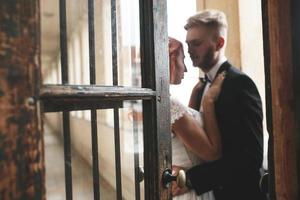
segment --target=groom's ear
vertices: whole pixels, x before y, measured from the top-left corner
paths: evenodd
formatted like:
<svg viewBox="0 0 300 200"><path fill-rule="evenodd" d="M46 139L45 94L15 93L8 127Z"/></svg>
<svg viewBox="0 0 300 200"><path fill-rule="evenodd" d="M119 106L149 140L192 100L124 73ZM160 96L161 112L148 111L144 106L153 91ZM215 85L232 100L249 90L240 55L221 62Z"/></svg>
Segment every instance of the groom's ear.
<svg viewBox="0 0 300 200"><path fill-rule="evenodd" d="M224 38L222 37L218 37L217 40L217 50L219 50L224 46L225 42Z"/></svg>

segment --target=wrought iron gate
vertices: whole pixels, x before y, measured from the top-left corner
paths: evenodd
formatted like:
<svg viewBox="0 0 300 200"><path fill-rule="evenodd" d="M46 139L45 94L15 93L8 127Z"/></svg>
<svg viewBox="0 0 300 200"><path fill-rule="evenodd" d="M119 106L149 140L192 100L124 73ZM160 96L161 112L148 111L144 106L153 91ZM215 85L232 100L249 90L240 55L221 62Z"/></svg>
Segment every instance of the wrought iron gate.
<svg viewBox="0 0 300 200"><path fill-rule="evenodd" d="M118 75L118 68L123 66L118 66L117 33L116 0L111 0L111 37L113 86L96 85L95 55L94 0L87 0L88 8L89 64L90 76L89 74L90 85L70 85L68 75L68 38L67 33L66 0L59 0L60 43L60 49L61 71L62 83L54 85L50 84L43 85L40 91L40 98L42 102L42 107L44 112L63 112L63 128L65 171L65 177L66 199L72 199L72 170L71 147L70 120L70 111L79 110L90 110L92 145L93 177L94 199L100 199L99 169L99 165L97 135L97 109L113 109L114 119L114 130L116 177L116 187L117 199L122 199L120 145L119 109L123 108L123 103L129 100L133 102L137 100L142 100L143 104L144 166L144 175L145 199L170 199L169 191L163 188L160 182L161 173L166 167L170 167L171 161L169 115L169 107L168 68L166 12L166 1L139 0L140 22L140 40L142 87L127 87L119 86ZM140 199L139 177L141 177L139 156L135 154L135 193L136 199ZM135 137L135 146L139 142Z"/></svg>

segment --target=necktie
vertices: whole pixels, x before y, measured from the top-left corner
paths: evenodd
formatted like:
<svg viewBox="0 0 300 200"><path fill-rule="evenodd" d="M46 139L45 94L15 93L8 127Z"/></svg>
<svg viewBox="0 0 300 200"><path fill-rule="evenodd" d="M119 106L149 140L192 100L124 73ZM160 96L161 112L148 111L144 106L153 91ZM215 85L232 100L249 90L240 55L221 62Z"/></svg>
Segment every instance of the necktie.
<svg viewBox="0 0 300 200"><path fill-rule="evenodd" d="M200 80L204 83L211 83L211 81L205 73L205 76L200 78Z"/></svg>
<svg viewBox="0 0 300 200"><path fill-rule="evenodd" d="M207 91L211 84L211 81L205 73L205 77L203 78L203 82L205 85L202 95L201 101L200 104L200 113L204 112L203 111L202 103L203 99L203 97Z"/></svg>
<svg viewBox="0 0 300 200"><path fill-rule="evenodd" d="M211 81L205 73L205 78L204 76L205 82L211 83Z"/></svg>

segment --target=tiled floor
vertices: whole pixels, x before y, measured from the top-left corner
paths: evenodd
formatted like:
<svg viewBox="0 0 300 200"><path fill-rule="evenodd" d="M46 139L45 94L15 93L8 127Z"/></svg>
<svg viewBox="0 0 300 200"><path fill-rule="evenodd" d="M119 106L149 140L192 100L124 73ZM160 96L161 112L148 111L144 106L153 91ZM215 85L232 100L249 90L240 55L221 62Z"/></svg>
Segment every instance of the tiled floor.
<svg viewBox="0 0 300 200"><path fill-rule="evenodd" d="M46 192L47 200L62 200L66 199L65 190L64 171L63 146L59 139L45 127L45 151L46 173ZM93 190L92 169L86 162L76 155L72 154L72 168L73 190L73 200L93 200ZM100 200L111 200L116 199L115 190L104 180L100 177Z"/></svg>

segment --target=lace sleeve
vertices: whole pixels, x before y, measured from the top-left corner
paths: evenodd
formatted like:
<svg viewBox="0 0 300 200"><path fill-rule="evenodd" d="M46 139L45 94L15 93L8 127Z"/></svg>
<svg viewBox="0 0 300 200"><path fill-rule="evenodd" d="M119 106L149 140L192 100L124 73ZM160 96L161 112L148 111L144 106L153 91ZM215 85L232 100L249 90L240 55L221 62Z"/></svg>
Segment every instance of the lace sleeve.
<svg viewBox="0 0 300 200"><path fill-rule="evenodd" d="M175 98L173 98L172 96L170 97L171 107L170 105L171 109L170 113L171 117L171 125L177 120L181 118L185 113L189 115L194 119L196 120L198 125L201 127L203 127L203 122L201 114L197 111L184 105Z"/></svg>
<svg viewBox="0 0 300 200"><path fill-rule="evenodd" d="M187 112L187 107L185 106L176 99L171 96L170 99L170 103L171 103L170 107L171 123L172 124L177 120L181 118L183 115L183 114Z"/></svg>

